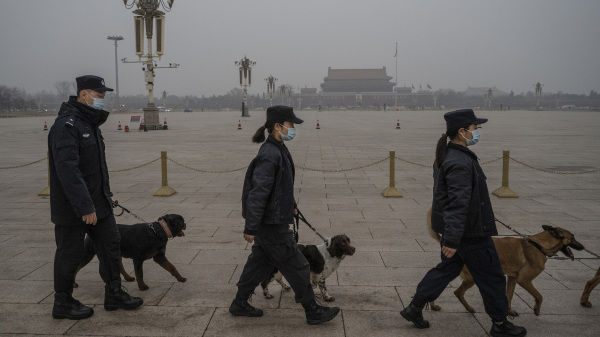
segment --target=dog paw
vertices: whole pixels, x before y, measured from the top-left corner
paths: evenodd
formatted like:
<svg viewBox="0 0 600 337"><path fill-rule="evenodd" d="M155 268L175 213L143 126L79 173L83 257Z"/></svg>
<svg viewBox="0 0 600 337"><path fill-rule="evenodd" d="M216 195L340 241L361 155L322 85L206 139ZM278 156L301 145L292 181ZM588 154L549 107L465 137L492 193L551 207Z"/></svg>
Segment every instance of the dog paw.
<svg viewBox="0 0 600 337"><path fill-rule="evenodd" d="M291 290L291 286L287 285L283 286L282 288L287 291Z"/></svg>
<svg viewBox="0 0 600 337"><path fill-rule="evenodd" d="M141 284L143 285L138 285L138 286L141 291L145 291L149 289L149 288L150 287L145 284Z"/></svg>
<svg viewBox="0 0 600 337"><path fill-rule="evenodd" d="M581 305L587 308L591 308L592 307L592 303L588 301L584 301L586 302L581 302Z"/></svg>
<svg viewBox="0 0 600 337"><path fill-rule="evenodd" d="M177 279L178 281L184 283L182 282L186 282L187 279L183 277Z"/></svg>
<svg viewBox="0 0 600 337"><path fill-rule="evenodd" d="M430 309L434 311L440 311L441 309L442 308L438 305L432 302L431 304L430 302Z"/></svg>
<svg viewBox="0 0 600 337"><path fill-rule="evenodd" d="M134 277L128 276L130 277L124 277L124 279L128 282L130 282L135 281L135 277Z"/></svg>
<svg viewBox="0 0 600 337"><path fill-rule="evenodd" d="M509 316L514 317L515 317L519 316L518 312L512 309L509 309ZM536 314L536 315L540 315L538 314L540 313Z"/></svg>
<svg viewBox="0 0 600 337"><path fill-rule="evenodd" d="M475 313L475 311L472 307L469 307L465 309L470 313Z"/></svg>
<svg viewBox="0 0 600 337"><path fill-rule="evenodd" d="M332 296L327 296L329 297L325 297L324 300L327 302L331 302L335 301L335 298Z"/></svg>

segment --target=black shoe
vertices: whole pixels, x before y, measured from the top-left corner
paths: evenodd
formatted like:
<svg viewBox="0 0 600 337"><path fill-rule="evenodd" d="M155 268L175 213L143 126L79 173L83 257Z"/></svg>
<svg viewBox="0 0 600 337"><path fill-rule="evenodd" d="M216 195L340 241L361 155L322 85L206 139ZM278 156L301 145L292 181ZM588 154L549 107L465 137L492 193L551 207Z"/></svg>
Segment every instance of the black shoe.
<svg viewBox="0 0 600 337"><path fill-rule="evenodd" d="M70 319L74 320L85 319L92 316L94 312L92 308L85 306L71 296L71 294L64 292L66 293L55 293L55 299L52 312L52 317L55 319Z"/></svg>
<svg viewBox="0 0 600 337"><path fill-rule="evenodd" d="M421 309L417 306L411 302L405 309L400 312L401 316L407 320L413 323L417 328L421 329L425 329L430 327L429 321L423 319L422 311L422 307Z"/></svg>
<svg viewBox="0 0 600 337"><path fill-rule="evenodd" d="M302 305L305 310L306 317L308 325L314 325L330 321L337 316L340 310L338 307L326 307L319 305L314 299L310 302Z"/></svg>
<svg viewBox="0 0 600 337"><path fill-rule="evenodd" d="M503 321L493 321L492 327L490 331L490 335L494 337L521 337L526 336L527 332L524 327L514 325L505 318Z"/></svg>
<svg viewBox="0 0 600 337"><path fill-rule="evenodd" d="M121 285L119 281L115 282L113 281L105 286L105 294L104 307L106 311L113 311L119 309L132 310L137 308L143 304L143 299L137 297L133 297L128 294Z"/></svg>
<svg viewBox="0 0 600 337"><path fill-rule="evenodd" d="M252 295L245 299L240 299L236 296L231 305L229 309L229 312L234 315L237 316L258 317L263 316L263 310L256 308L249 304L249 301Z"/></svg>

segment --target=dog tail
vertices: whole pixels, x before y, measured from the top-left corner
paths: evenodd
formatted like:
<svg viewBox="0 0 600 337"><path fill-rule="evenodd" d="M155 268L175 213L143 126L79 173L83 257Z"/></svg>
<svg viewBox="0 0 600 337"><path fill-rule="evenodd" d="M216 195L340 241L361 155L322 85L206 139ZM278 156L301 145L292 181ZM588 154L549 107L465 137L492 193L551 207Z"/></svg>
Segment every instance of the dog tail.
<svg viewBox="0 0 600 337"><path fill-rule="evenodd" d="M426 225L429 234L432 238L438 242L441 242L441 236L432 229L431 221L432 213L432 209L430 208L427 214L426 221L427 227Z"/></svg>

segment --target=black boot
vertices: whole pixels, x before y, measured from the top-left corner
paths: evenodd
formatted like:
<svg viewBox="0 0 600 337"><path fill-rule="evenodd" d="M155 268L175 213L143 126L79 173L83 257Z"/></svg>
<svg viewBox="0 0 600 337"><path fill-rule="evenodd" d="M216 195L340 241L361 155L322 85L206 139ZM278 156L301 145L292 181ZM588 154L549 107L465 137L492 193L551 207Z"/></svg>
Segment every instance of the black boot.
<svg viewBox="0 0 600 337"><path fill-rule="evenodd" d="M74 299L70 293L66 292L62 292L60 293L55 293L55 298L52 313L53 318L58 319L62 319L66 318L75 320L88 318L94 314L93 308L85 306L78 301Z"/></svg>
<svg viewBox="0 0 600 337"><path fill-rule="evenodd" d="M228 311L233 315L238 316L259 317L263 315L263 310L256 308L249 304L249 300L251 300L252 294L248 295L249 296L244 296L236 295L236 297L233 301Z"/></svg>
<svg viewBox="0 0 600 337"><path fill-rule="evenodd" d="M335 317L336 317L340 310L338 307L326 307L319 305L313 298L312 302L304 303L302 305L305 310L306 317L308 325L314 325L330 321Z"/></svg>
<svg viewBox="0 0 600 337"><path fill-rule="evenodd" d="M105 287L105 295L104 306L105 310L109 311L113 311L119 309L132 310L137 308L143 304L143 299L136 297L132 297L122 288L120 280L109 282Z"/></svg>
<svg viewBox="0 0 600 337"><path fill-rule="evenodd" d="M494 337L521 337L526 336L527 332L525 328L520 326L517 326L508 321L505 317L502 321L496 321L492 320L493 324L489 334Z"/></svg>
<svg viewBox="0 0 600 337"><path fill-rule="evenodd" d="M413 323L417 328L422 329L429 328L430 326L429 322L423 318L422 311L424 307L427 302L423 299L420 298L415 295L413 299L409 305L405 309L400 312L401 316L407 320Z"/></svg>

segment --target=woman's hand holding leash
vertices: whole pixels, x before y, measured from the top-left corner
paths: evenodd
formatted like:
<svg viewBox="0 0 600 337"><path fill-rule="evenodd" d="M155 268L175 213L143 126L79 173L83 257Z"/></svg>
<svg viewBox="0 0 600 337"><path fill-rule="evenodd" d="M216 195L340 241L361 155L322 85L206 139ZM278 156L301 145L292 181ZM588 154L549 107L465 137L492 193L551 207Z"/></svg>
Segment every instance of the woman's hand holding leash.
<svg viewBox="0 0 600 337"><path fill-rule="evenodd" d="M456 253L456 249L451 248L444 246L442 246L442 253L448 258L452 258L455 253Z"/></svg>
<svg viewBox="0 0 600 337"><path fill-rule="evenodd" d="M244 239L249 243L253 243L254 239L255 236L251 235L243 234Z"/></svg>

